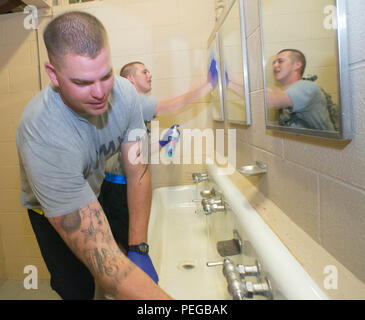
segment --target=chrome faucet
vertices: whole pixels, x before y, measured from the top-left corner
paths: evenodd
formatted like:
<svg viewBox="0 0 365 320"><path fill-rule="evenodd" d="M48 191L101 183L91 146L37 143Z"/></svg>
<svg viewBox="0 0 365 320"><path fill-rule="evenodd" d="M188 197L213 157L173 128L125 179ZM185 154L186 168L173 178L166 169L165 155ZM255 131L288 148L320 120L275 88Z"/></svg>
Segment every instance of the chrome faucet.
<svg viewBox="0 0 365 320"><path fill-rule="evenodd" d="M223 265L223 273L227 281L228 285L228 290L234 301L235 300L243 300L248 298L252 298L256 295L266 296L268 299L272 299L272 292L271 285L268 279L265 277L263 282L258 283L254 283L249 281L244 281L245 277L250 275L255 276L260 276L261 271L258 262L256 262L255 266L251 266L235 265L230 259L226 258L221 262L208 262L206 266L211 267Z"/></svg>
<svg viewBox="0 0 365 320"><path fill-rule="evenodd" d="M207 215L218 212L225 212L226 210L226 205L223 199L222 198L218 199L212 198L203 198L201 202L203 209L204 213Z"/></svg>
<svg viewBox="0 0 365 320"><path fill-rule="evenodd" d="M222 193L218 191L217 191L213 188L210 190L202 190L200 193L201 197L204 198L212 198L218 196L222 196Z"/></svg>
<svg viewBox="0 0 365 320"><path fill-rule="evenodd" d="M217 204L220 205L218 204L224 205L223 199L219 198L221 199L211 198L203 198L201 202L201 203L203 207L209 205Z"/></svg>
<svg viewBox="0 0 365 320"><path fill-rule="evenodd" d="M219 198L215 198L212 196L216 196L216 192L213 187L213 189L209 191L205 190L201 192L202 196L205 195L201 201L204 213L207 215L217 212L225 212L226 210L226 204L223 198L222 194L217 192L220 196Z"/></svg>
<svg viewBox="0 0 365 320"><path fill-rule="evenodd" d="M225 212L226 208L224 204L223 205L219 205L215 203L210 205L210 204L203 206L203 209L206 215L209 215L213 213L220 212Z"/></svg>
<svg viewBox="0 0 365 320"><path fill-rule="evenodd" d="M203 181L208 181L208 174L206 173L193 173L192 176L193 181L197 184Z"/></svg>
<svg viewBox="0 0 365 320"><path fill-rule="evenodd" d="M228 276L230 272L238 272L242 278L246 277L247 276L253 276L260 277L261 275L261 267L257 259L255 262L255 265L246 266L242 264L240 264L234 265L234 264L230 259L226 258L222 261L216 262L208 262L206 266L211 267L223 265L223 273L226 277Z"/></svg>

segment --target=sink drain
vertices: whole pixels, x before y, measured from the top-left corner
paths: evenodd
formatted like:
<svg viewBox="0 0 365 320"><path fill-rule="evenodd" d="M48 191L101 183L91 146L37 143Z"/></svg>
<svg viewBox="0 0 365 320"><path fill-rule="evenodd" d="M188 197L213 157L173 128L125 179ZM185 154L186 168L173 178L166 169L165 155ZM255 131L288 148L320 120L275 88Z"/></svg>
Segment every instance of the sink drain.
<svg viewBox="0 0 365 320"><path fill-rule="evenodd" d="M195 263L193 262L185 262L181 264L180 263L180 267L185 270L190 270L195 268Z"/></svg>

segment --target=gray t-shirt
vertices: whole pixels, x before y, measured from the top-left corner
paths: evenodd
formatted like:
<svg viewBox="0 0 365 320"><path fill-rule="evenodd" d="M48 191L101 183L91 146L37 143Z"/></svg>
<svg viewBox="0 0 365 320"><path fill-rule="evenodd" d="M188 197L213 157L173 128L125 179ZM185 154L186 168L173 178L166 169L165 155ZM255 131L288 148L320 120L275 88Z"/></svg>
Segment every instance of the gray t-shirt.
<svg viewBox="0 0 365 320"><path fill-rule="evenodd" d="M328 130L333 131L335 130L328 111L326 99L320 87L312 81L304 80L300 80L291 85L286 91L286 92L290 97L293 103L293 107L284 110L289 113L295 113L298 118L304 120L310 129Z"/></svg>
<svg viewBox="0 0 365 320"><path fill-rule="evenodd" d="M145 134L145 126L142 118L141 107L151 99L138 94L128 80L115 75L113 89L109 99L109 110L103 114L98 116L76 113L64 104L59 94L50 85L36 96L27 106L21 118L17 133L17 144L20 164L21 182L21 202L24 207L34 209L43 209L46 216L53 217L70 213L96 200L104 177L105 163L107 159L120 150L121 143L135 141Z"/></svg>
<svg viewBox="0 0 365 320"><path fill-rule="evenodd" d="M107 160L105 172L115 175L123 175L124 173L123 165L123 161L121 152L120 151ZM142 113L143 119L146 123L146 121L151 121L154 117L154 112L158 102L158 100L153 98L149 98L146 104L145 102L142 106Z"/></svg>

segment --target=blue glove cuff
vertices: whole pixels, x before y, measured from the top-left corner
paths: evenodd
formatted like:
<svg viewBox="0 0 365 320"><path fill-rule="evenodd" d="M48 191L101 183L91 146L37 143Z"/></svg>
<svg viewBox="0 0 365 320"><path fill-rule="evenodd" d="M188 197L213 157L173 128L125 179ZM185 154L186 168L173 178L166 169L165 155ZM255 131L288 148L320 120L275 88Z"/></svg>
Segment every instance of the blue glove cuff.
<svg viewBox="0 0 365 320"><path fill-rule="evenodd" d="M151 259L149 255L147 254L141 254L135 251L129 251L128 254L128 258L140 268L147 274L150 276L153 281L157 284L159 280L157 273L154 267Z"/></svg>

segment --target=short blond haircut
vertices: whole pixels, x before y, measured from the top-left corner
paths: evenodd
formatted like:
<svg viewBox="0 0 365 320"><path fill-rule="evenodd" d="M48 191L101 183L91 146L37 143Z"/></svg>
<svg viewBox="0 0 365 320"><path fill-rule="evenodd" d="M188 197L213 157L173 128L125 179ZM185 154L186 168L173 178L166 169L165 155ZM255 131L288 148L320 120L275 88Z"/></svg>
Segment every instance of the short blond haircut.
<svg viewBox="0 0 365 320"><path fill-rule="evenodd" d="M144 63L137 61L133 61L135 62L131 62L123 66L120 72L120 76L126 78L130 75L134 75L135 71L135 65L137 64L144 65Z"/></svg>
<svg viewBox="0 0 365 320"><path fill-rule="evenodd" d="M61 58L68 54L84 56L94 58L98 55L103 48L109 48L107 33L103 25L97 18L90 14L84 12L72 11L60 15L53 19L46 27L43 34L44 40L49 57Z"/></svg>
<svg viewBox="0 0 365 320"><path fill-rule="evenodd" d="M294 62L298 62L298 61L302 63L302 66L300 70L301 75L303 76L306 66L306 59L304 54L300 51L296 49L284 49L277 53L279 54L283 52L290 52L290 56L291 58Z"/></svg>

